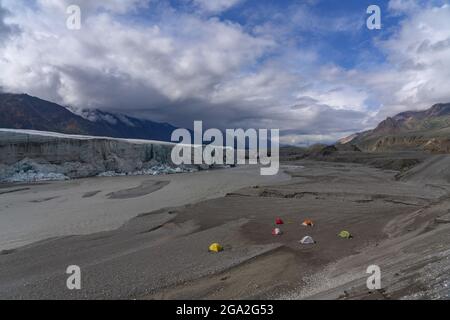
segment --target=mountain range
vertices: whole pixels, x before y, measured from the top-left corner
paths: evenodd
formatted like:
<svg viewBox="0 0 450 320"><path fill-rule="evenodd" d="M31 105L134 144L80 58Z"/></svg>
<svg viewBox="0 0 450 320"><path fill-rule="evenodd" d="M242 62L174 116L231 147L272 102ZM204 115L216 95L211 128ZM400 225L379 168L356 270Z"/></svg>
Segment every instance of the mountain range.
<svg viewBox="0 0 450 320"><path fill-rule="evenodd" d="M25 94L0 93L0 128L21 129L28 129L73 134L104 136L118 138L143 139L163 141L170 141L171 135L176 127L166 123L160 123L145 119L140 119L122 114L108 112L96 109L75 109L66 107ZM439 103L424 111L408 111L400 113L383 121L374 129L354 134L339 141L336 145L340 148L351 146L363 151L380 152L395 150L418 150L439 153L450 153L450 103Z"/></svg>
<svg viewBox="0 0 450 320"><path fill-rule="evenodd" d="M163 141L170 141L171 135L173 131L177 128L167 123L159 123L144 119L140 119L117 113L112 113L95 109L78 110L64 107L54 103L25 94L0 93L0 128L17 129L29 129L62 133L113 137L118 138L143 139Z"/></svg>
<svg viewBox="0 0 450 320"><path fill-rule="evenodd" d="M400 113L381 122L375 129L355 134L340 140L340 144L351 144L356 146L362 150L371 152L397 150L419 150L440 153L446 153L450 152L450 103L442 103L433 105L430 109L422 111L409 111Z"/></svg>

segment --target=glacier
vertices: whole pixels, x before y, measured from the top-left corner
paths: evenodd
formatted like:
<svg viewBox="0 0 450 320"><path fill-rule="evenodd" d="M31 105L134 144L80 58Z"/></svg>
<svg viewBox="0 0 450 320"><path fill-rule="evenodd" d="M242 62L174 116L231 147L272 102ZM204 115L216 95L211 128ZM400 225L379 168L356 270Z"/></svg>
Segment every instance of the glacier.
<svg viewBox="0 0 450 320"><path fill-rule="evenodd" d="M175 144L171 143L149 140L127 139L94 136L72 135L51 132L15 129L0 129L0 182L25 182L59 180L97 176L146 175L170 174L196 171L203 168L196 166L175 166L171 160L171 150Z"/></svg>

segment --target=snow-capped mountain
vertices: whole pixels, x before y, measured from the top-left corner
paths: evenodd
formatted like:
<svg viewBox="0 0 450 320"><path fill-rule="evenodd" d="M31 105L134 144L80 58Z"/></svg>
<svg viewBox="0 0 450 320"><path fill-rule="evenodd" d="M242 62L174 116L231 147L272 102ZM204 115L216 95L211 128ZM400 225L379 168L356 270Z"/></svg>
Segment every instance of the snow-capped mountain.
<svg viewBox="0 0 450 320"><path fill-rule="evenodd" d="M0 111L2 115L0 118L0 128L21 129L26 129L57 132L69 134L77 134L137 139L146 139L164 141L170 141L171 133L177 128L167 123L159 123L144 119L140 119L121 114L112 113L99 110L79 110L71 108L67 108L57 104L24 94L16 94L4 93L0 95Z"/></svg>

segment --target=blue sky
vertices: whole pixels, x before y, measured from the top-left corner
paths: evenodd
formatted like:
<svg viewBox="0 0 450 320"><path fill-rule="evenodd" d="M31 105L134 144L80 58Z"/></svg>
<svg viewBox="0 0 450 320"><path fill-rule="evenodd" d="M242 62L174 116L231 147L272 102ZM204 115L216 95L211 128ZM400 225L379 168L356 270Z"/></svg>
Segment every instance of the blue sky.
<svg viewBox="0 0 450 320"><path fill-rule="evenodd" d="M208 127L229 128L280 128L283 142L300 145L318 142L331 142L348 134L373 127L381 120L402 111L428 108L434 103L450 101L448 82L450 75L450 7L448 1L392 0L379 1L359 0L334 1L328 0L117 0L99 1L77 0L0 0L0 86L4 91L25 92L79 109L99 108L171 123L178 126L191 127L194 120L203 120ZM82 28L75 31L66 29L67 7L70 3L79 5L82 13ZM374 4L381 8L382 30L370 30L366 27L367 7Z"/></svg>
<svg viewBox="0 0 450 320"><path fill-rule="evenodd" d="M239 24L248 32L252 34L258 33L254 30L260 25L271 22L279 27L289 28L284 35L287 44L302 47L319 48L321 52L320 58L325 62L333 62L345 68L352 68L369 64L368 68L373 64L384 62L385 55L374 45L374 39L381 38L386 38L393 33L402 20L402 15L396 15L388 14L382 16L383 29L379 30L370 30L366 28L367 11L368 6L375 4L379 6L383 13L389 13L388 7L389 1L357 0L335 1L331 0L313 1L283 0L248 0L239 2L228 10L212 14L223 21L227 21ZM299 10L305 10L313 16L317 25L322 24L320 28L314 26L306 27L301 19L293 21L292 16ZM187 5L185 0L171 0L171 5L177 10L195 13L196 7ZM145 23L152 19L153 7L139 12L140 17ZM341 23L340 29L336 29L336 23Z"/></svg>

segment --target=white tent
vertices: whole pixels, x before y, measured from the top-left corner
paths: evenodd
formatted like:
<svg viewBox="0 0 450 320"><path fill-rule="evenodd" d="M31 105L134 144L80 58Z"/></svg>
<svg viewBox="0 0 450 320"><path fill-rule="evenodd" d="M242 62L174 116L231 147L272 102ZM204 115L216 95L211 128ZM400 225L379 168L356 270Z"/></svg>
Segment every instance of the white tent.
<svg viewBox="0 0 450 320"><path fill-rule="evenodd" d="M282 233L281 229L277 228L276 228L272 231L272 235L282 235Z"/></svg>
<svg viewBox="0 0 450 320"><path fill-rule="evenodd" d="M310 244L314 244L315 242L311 236L305 236L300 242L300 243L305 245Z"/></svg>

